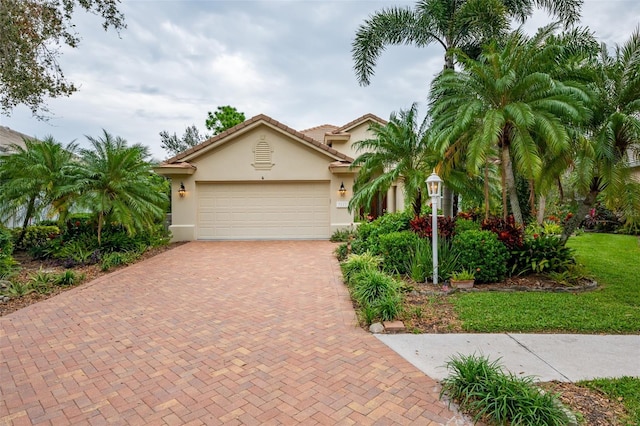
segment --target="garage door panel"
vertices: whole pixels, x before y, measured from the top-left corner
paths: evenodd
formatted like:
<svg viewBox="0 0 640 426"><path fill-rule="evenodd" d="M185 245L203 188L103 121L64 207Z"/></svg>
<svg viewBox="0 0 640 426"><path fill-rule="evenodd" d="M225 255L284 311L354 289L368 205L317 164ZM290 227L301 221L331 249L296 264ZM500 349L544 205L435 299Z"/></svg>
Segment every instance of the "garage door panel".
<svg viewBox="0 0 640 426"><path fill-rule="evenodd" d="M319 182L291 183L287 182L262 182L258 183L232 183L198 184L198 239L309 239L320 238L324 239L329 237L329 182Z"/></svg>

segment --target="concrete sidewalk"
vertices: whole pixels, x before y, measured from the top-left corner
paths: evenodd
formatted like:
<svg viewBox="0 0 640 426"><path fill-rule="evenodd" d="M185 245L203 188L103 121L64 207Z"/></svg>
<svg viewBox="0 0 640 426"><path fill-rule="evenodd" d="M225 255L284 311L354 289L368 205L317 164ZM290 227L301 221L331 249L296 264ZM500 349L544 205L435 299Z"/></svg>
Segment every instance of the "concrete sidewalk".
<svg viewBox="0 0 640 426"><path fill-rule="evenodd" d="M380 334L375 336L431 378L441 381L449 374L444 364L453 356L459 354L465 355L476 354L483 355L493 361L498 359L505 369L517 375L534 376L540 381L556 380L566 382L605 377L640 376L640 335L586 335L564 334L504 334Z"/></svg>

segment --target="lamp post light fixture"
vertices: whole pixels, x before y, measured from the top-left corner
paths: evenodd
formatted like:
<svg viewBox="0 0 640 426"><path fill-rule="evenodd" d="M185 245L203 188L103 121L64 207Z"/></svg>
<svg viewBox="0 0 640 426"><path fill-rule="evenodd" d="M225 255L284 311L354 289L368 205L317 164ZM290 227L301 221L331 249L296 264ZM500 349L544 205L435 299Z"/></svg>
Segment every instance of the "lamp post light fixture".
<svg viewBox="0 0 640 426"><path fill-rule="evenodd" d="M346 191L347 192L343 182L341 182L341 183L338 193L339 191L340 196L344 197L346 195Z"/></svg>
<svg viewBox="0 0 640 426"><path fill-rule="evenodd" d="M442 184L442 180L434 171L426 180L427 187L429 196L431 197L432 211L432 242L433 264L433 281L434 285L438 285L438 249L437 240L438 236L437 227L437 220L438 200L441 196Z"/></svg>
<svg viewBox="0 0 640 426"><path fill-rule="evenodd" d="M185 186L184 185L182 181L180 184L180 186L178 191L178 195L182 198L185 196L186 192Z"/></svg>

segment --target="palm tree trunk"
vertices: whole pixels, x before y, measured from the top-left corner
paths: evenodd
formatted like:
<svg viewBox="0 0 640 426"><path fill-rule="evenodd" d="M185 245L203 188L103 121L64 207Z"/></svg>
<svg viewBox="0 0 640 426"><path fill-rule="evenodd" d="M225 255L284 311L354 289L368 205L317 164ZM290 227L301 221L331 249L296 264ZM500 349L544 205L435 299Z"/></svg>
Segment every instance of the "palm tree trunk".
<svg viewBox="0 0 640 426"><path fill-rule="evenodd" d="M446 217L453 217L453 202L454 192L445 185L443 185L442 205L443 215Z"/></svg>
<svg viewBox="0 0 640 426"><path fill-rule="evenodd" d="M540 195L539 200L538 210L537 213L537 217L536 219L538 224L542 224L544 220L545 211L546 207L546 196L544 195Z"/></svg>
<svg viewBox="0 0 640 426"><path fill-rule="evenodd" d="M418 189L416 197L413 203L413 208L415 217L419 217L420 216L422 208L422 193L420 189Z"/></svg>
<svg viewBox="0 0 640 426"><path fill-rule="evenodd" d="M582 203L579 204L576 214L570 218L564 226L560 240L563 245L565 245L568 239L573 233L584 219L595 204L598 195L600 191L592 186L590 191L585 198Z"/></svg>
<svg viewBox="0 0 640 426"><path fill-rule="evenodd" d="M103 212L100 212L98 216L98 229L97 231L98 245L101 246L101 235L103 223Z"/></svg>
<svg viewBox="0 0 640 426"><path fill-rule="evenodd" d="M520 208L512 165L509 147L507 144L503 144L502 154L503 177L509 197L512 213L517 224L523 224L523 220L522 213Z"/></svg>
<svg viewBox="0 0 640 426"><path fill-rule="evenodd" d="M21 231L15 244L17 247L21 244L26 234L26 229L28 225L29 221L33 215L35 208L35 197L31 197L29 201L25 215Z"/></svg>
<svg viewBox="0 0 640 426"><path fill-rule="evenodd" d="M489 173L488 164L485 164L484 173L484 187L485 209L485 220L488 220L489 216L490 209L489 188Z"/></svg>

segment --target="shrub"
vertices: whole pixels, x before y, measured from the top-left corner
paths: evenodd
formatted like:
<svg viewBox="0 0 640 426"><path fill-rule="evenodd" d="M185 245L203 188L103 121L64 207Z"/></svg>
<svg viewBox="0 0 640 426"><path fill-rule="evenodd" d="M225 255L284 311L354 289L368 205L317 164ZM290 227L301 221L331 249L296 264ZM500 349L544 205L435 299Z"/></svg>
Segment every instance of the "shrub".
<svg viewBox="0 0 640 426"><path fill-rule="evenodd" d="M461 233L470 230L481 230L481 227L479 223L475 221L466 219L458 218L457 218L455 222L455 233Z"/></svg>
<svg viewBox="0 0 640 426"><path fill-rule="evenodd" d="M366 223L361 223L358 227L356 234L356 238L352 243L352 249L354 253L361 253L369 251L375 254L381 254L379 244L379 237L386 234L408 230L411 217L406 211L399 213L391 213L381 216L372 222Z"/></svg>
<svg viewBox="0 0 640 426"><path fill-rule="evenodd" d="M520 225L516 224L514 217L511 215L505 220L498 217L491 217L482 221L480 229L490 231L496 234L499 240L510 250L522 247L524 234L524 228Z"/></svg>
<svg viewBox="0 0 640 426"><path fill-rule="evenodd" d="M441 396L446 393L453 399L458 402L463 410L468 411L475 415L474 421L489 420L491 424L530 425L547 425L551 426L568 424L569 420L558 399L557 395L549 393L543 393L534 386L533 377L518 377L510 373L505 375L497 362L490 362L485 357L473 355L468 356L460 355L451 359L447 364L447 368L453 372L443 382Z"/></svg>
<svg viewBox="0 0 640 426"><path fill-rule="evenodd" d="M386 272L393 273L404 274L408 272L411 262L411 252L419 239L416 234L410 231L403 231L380 235L379 240L380 253L383 257L383 267Z"/></svg>
<svg viewBox="0 0 640 426"><path fill-rule="evenodd" d="M453 245L454 249L459 253L459 263L461 267L476 270L476 282L480 283L484 283L500 281L505 277L507 270L507 262L509 254L503 243L499 241L497 235L489 231L476 231L470 230L454 236Z"/></svg>
<svg viewBox="0 0 640 426"><path fill-rule="evenodd" d="M416 217L410 221L411 230L423 238L432 238L432 217L430 216L424 216ZM454 235L455 231L455 221L449 217L437 217L438 233L439 238L448 239Z"/></svg>
<svg viewBox="0 0 640 426"><path fill-rule="evenodd" d="M339 262L342 262L346 260L349 253L348 252L348 244L346 243L341 243L334 251L334 253Z"/></svg>
<svg viewBox="0 0 640 426"><path fill-rule="evenodd" d="M53 284L55 279L52 273L46 272L41 268L40 270L30 275L28 280L30 285L37 293L42 294L49 294L52 290Z"/></svg>
<svg viewBox="0 0 640 426"><path fill-rule="evenodd" d="M575 260L572 249L563 245L558 237L550 235L543 235L536 238L527 237L522 248L512 251L512 273L519 275L523 275L528 273L561 272L567 271L570 266L575 264Z"/></svg>
<svg viewBox="0 0 640 426"><path fill-rule="evenodd" d="M386 297L391 296L398 295L399 291L399 284L390 276L381 271L368 269L361 272L354 276L353 280L354 284L352 294L355 300L362 306L375 306Z"/></svg>
<svg viewBox="0 0 640 426"><path fill-rule="evenodd" d="M40 247L46 244L51 240L54 239L60 235L60 230L58 226L48 225L42 225L37 225L26 227L24 239L15 247L20 250L29 250L35 247ZM15 228L13 231L13 235L14 241L16 241L22 230L21 228Z"/></svg>
<svg viewBox="0 0 640 426"><path fill-rule="evenodd" d="M75 284L85 279L83 274L78 275L72 270L66 270L66 271L54 277L54 283L57 285L66 286L70 286Z"/></svg>
<svg viewBox="0 0 640 426"><path fill-rule="evenodd" d="M366 270L378 270L383 260L381 257L373 255L369 251L362 254L353 254L349 255L346 261L341 264L342 273L346 284L349 285L353 284L353 279L355 275Z"/></svg>
<svg viewBox="0 0 640 426"><path fill-rule="evenodd" d="M432 269L432 254L431 243L425 239L419 238L410 253L409 270L408 272L412 280L416 282L425 282L426 280L428 271Z"/></svg>
<svg viewBox="0 0 640 426"><path fill-rule="evenodd" d="M356 235L356 231L350 228L341 228L343 229L338 229L331 235L330 240L332 242L347 242L350 238L354 238Z"/></svg>
<svg viewBox="0 0 640 426"><path fill-rule="evenodd" d="M403 311L403 301L400 293L396 292L397 293L391 293L386 295L377 301L373 306L376 316L383 321L392 321L400 317Z"/></svg>
<svg viewBox="0 0 640 426"><path fill-rule="evenodd" d="M428 278L432 278L433 274L433 265L432 242L427 239L419 239L415 247L410 253L409 272L413 280L417 282L423 282ZM443 239L437 240L438 248L438 281L442 282L448 279L454 271L460 269L459 254L450 241Z"/></svg>
<svg viewBox="0 0 640 426"><path fill-rule="evenodd" d="M141 256L142 252L132 251L126 252L114 252L108 253L103 256L101 260L101 271L107 271L111 268L124 265L128 265L135 262Z"/></svg>
<svg viewBox="0 0 640 426"><path fill-rule="evenodd" d="M5 228L0 225L0 279L5 278L12 274L15 268L16 264L12 256L14 247L12 241L12 236L11 231Z"/></svg>

